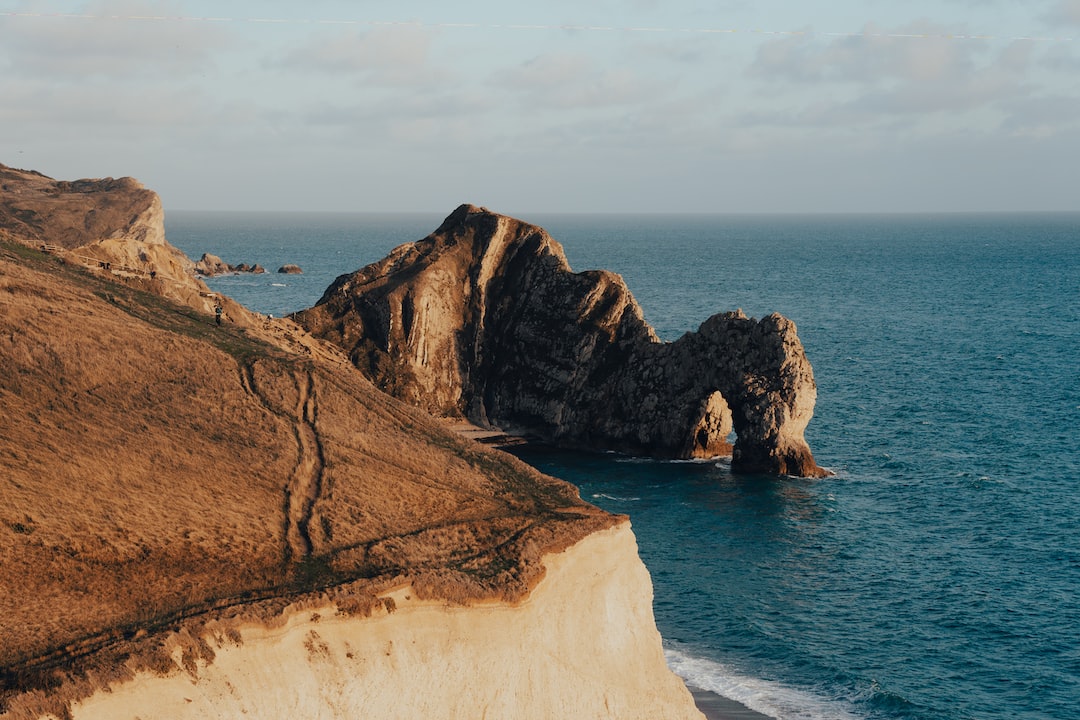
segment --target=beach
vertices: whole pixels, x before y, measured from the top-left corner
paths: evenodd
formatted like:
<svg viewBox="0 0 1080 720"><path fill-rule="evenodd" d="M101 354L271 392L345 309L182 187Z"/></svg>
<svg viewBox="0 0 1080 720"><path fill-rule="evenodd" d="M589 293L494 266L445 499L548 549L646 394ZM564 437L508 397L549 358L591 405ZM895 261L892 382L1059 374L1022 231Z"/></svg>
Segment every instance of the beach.
<svg viewBox="0 0 1080 720"><path fill-rule="evenodd" d="M750 709L738 702L712 692L689 686L688 687L694 699L695 703L708 720L773 720L767 716Z"/></svg>

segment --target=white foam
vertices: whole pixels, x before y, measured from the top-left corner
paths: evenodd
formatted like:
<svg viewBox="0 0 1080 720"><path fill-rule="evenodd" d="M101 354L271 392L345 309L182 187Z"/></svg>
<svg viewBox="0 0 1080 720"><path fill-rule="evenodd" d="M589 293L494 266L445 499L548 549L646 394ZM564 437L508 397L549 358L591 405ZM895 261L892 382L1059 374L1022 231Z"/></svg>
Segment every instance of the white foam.
<svg viewBox="0 0 1080 720"><path fill-rule="evenodd" d="M633 502L640 501L641 497L622 497L601 493L595 493L591 496L595 499L607 499L622 502Z"/></svg>
<svg viewBox="0 0 1080 720"><path fill-rule="evenodd" d="M681 465L682 464L692 464L703 465L711 463L720 462L726 459L730 464L730 457L720 456L705 458L667 459L644 456L622 456L615 459L615 462L631 464Z"/></svg>
<svg viewBox="0 0 1080 720"><path fill-rule="evenodd" d="M824 697L805 690L790 687L778 682L742 675L728 667L715 661L694 656L684 651L665 646L665 655L668 667L691 686L709 691L738 702L755 711L779 720L861 720L849 703L843 700Z"/></svg>

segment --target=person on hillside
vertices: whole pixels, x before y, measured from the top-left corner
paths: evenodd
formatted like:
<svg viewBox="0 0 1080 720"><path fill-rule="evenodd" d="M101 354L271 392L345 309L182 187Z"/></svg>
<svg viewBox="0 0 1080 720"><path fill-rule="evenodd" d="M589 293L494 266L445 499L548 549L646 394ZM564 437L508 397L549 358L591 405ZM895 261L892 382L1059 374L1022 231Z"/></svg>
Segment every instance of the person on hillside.
<svg viewBox="0 0 1080 720"><path fill-rule="evenodd" d="M223 308L221 304L217 303L215 307L216 324L220 327L222 320Z"/></svg>

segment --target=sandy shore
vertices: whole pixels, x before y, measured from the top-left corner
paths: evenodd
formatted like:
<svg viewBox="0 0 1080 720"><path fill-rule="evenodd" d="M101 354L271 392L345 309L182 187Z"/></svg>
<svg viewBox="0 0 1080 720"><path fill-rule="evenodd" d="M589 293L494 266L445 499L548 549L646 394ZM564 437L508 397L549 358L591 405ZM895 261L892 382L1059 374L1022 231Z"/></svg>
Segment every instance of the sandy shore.
<svg viewBox="0 0 1080 720"><path fill-rule="evenodd" d="M688 686L699 710L706 716L707 720L774 720L770 717L752 710L737 702L708 691Z"/></svg>

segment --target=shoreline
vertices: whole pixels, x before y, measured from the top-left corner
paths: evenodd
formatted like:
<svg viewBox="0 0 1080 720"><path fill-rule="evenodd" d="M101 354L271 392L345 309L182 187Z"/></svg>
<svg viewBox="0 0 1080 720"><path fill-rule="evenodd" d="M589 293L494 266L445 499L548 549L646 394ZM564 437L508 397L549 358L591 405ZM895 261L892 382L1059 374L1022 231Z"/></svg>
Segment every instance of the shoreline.
<svg viewBox="0 0 1080 720"><path fill-rule="evenodd" d="M688 684L687 687L690 692L698 709L704 714L707 720L774 720L773 718L753 710L738 702L713 692L701 689Z"/></svg>
<svg viewBox="0 0 1080 720"><path fill-rule="evenodd" d="M736 701L713 692L687 684L696 706L704 715L707 720L776 720L771 717L755 711ZM447 426L459 435L484 444L504 449L537 444L523 434L508 432L498 428L483 428L465 419L443 419Z"/></svg>

